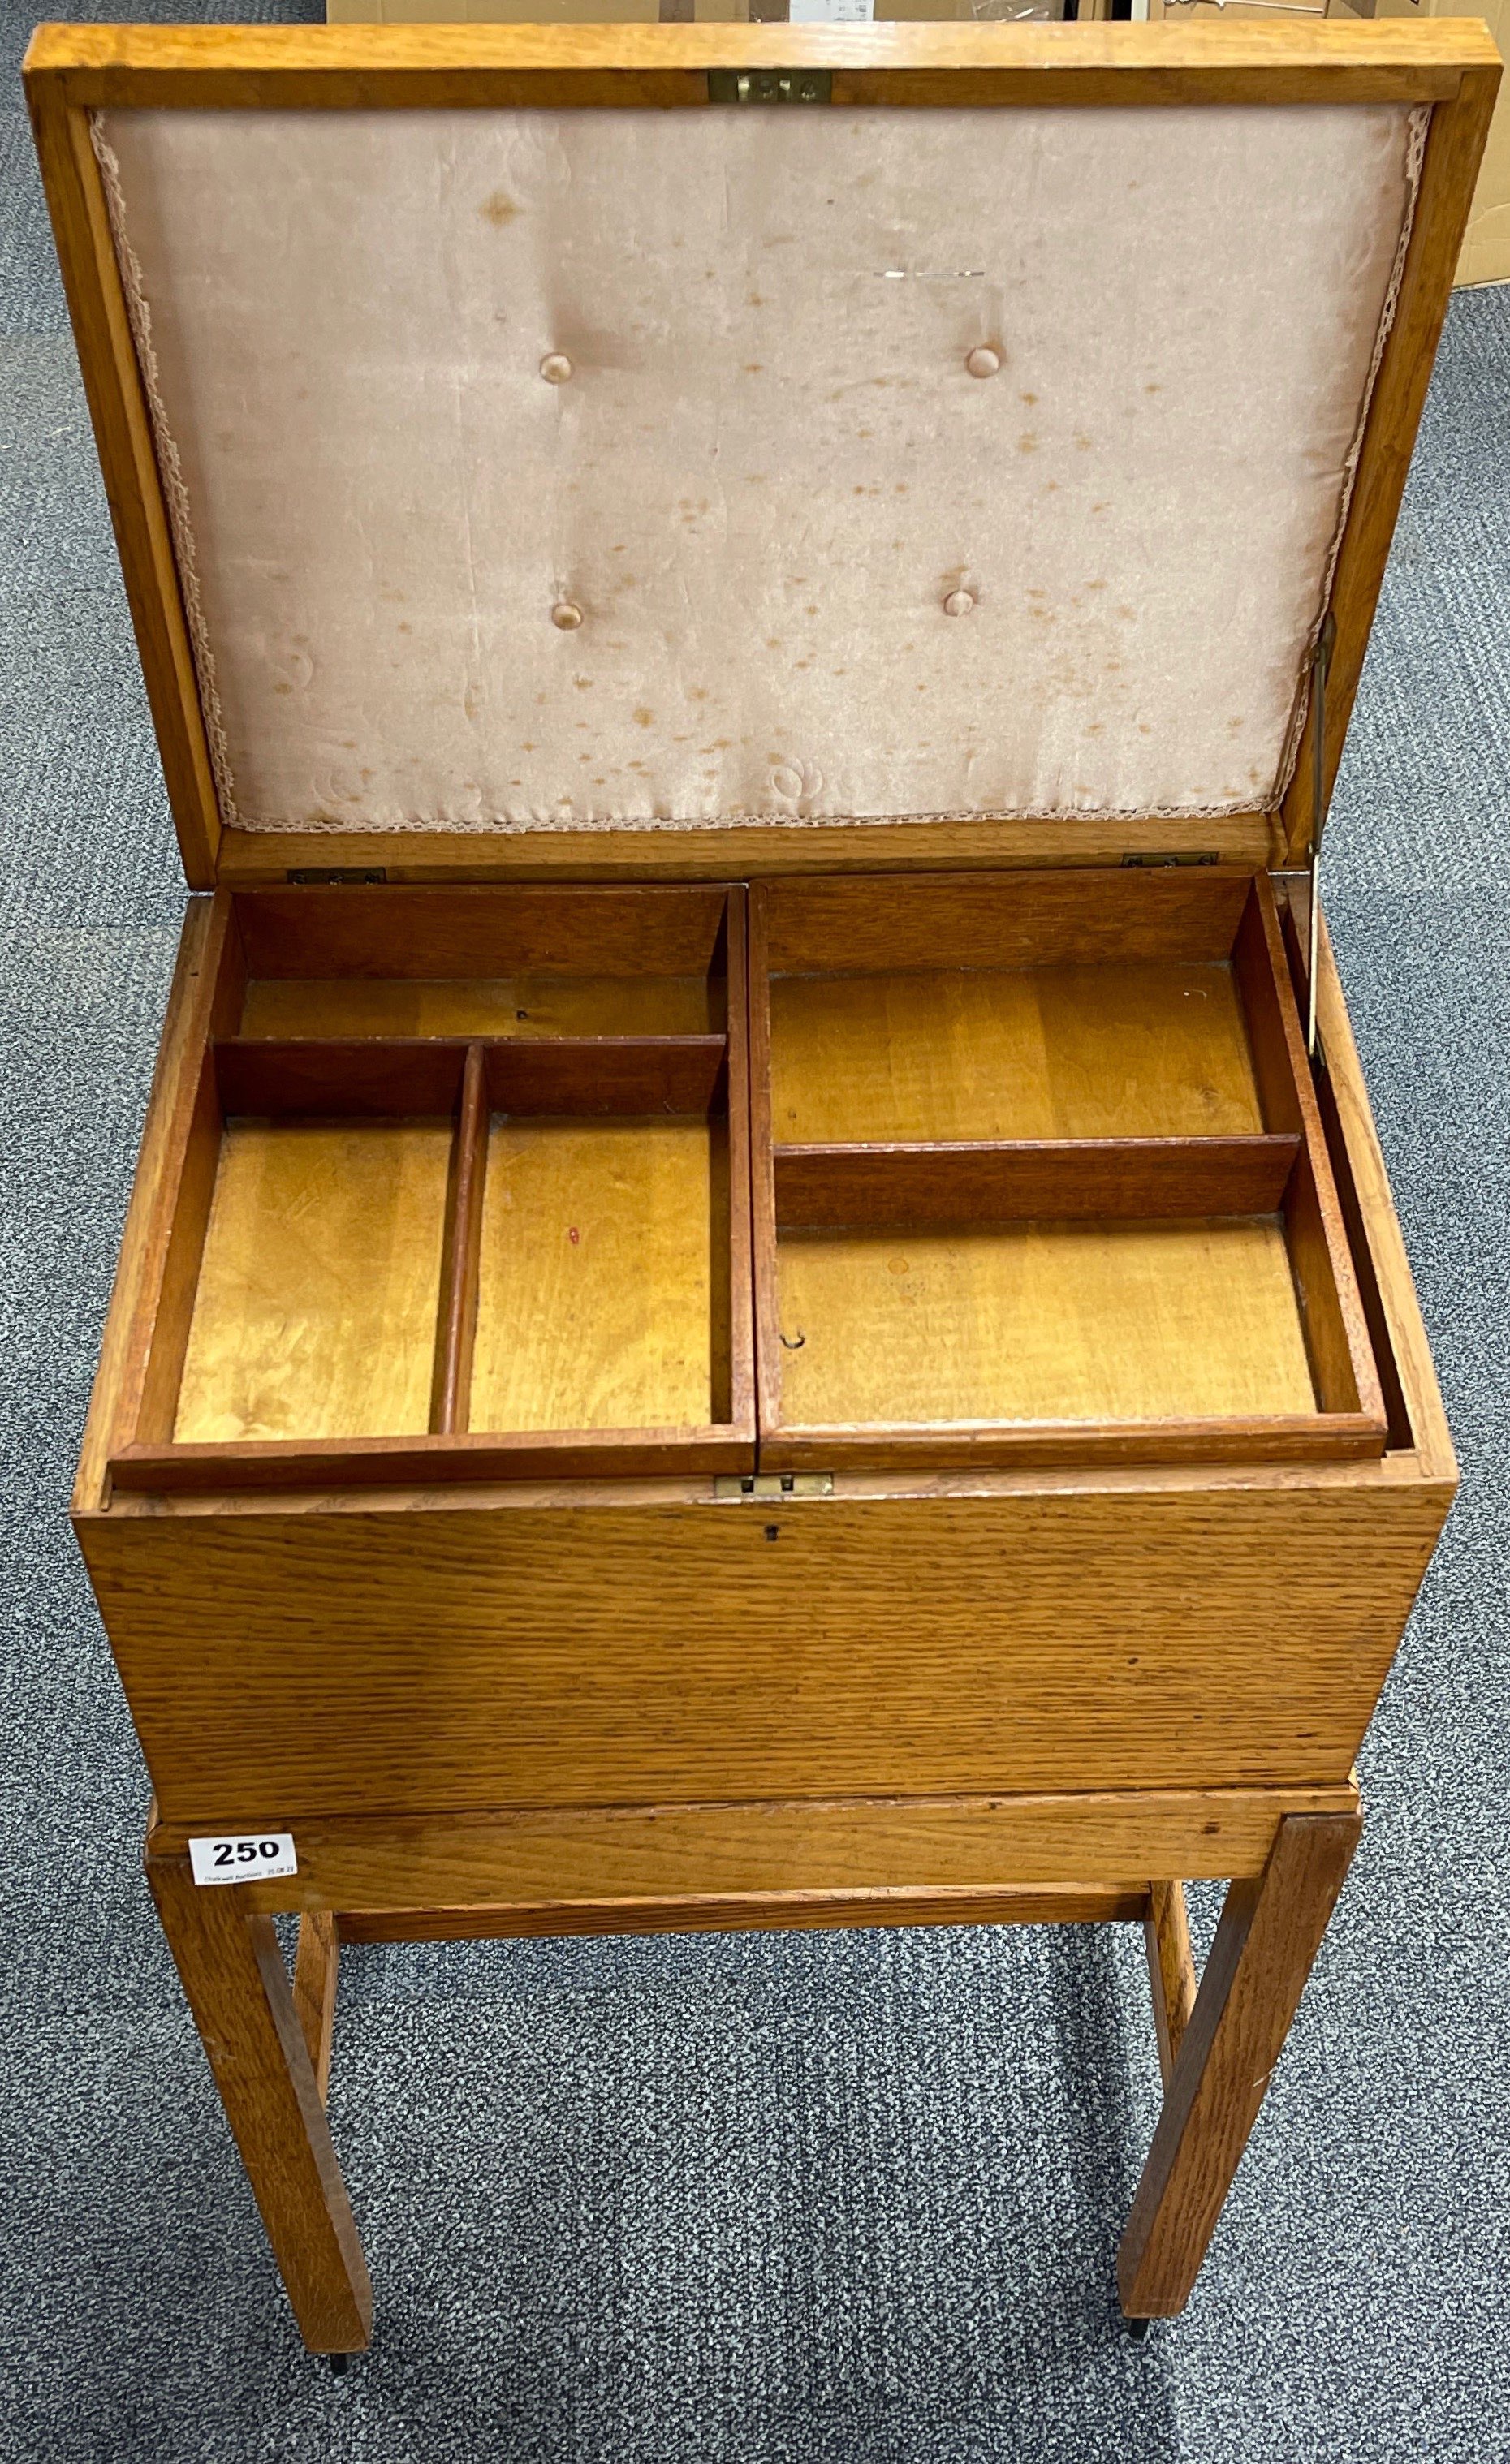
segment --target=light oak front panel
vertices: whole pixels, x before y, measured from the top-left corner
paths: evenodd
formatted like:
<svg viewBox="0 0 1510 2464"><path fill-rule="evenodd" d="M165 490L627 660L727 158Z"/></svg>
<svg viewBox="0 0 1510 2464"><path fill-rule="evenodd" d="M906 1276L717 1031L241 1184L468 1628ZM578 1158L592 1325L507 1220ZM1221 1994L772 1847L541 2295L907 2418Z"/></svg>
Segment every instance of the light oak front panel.
<svg viewBox="0 0 1510 2464"><path fill-rule="evenodd" d="M1141 962L997 971L957 969L864 975L776 977L771 982L772 1132L777 1143L1252 1133L1262 1129L1244 1024L1230 965Z"/></svg>
<svg viewBox="0 0 1510 2464"><path fill-rule="evenodd" d="M1194 1221L1157 1222L1019 1222L983 1230L787 1237L778 1247L783 1419L799 1424L1065 1419L1088 1422L1312 1413L1316 1406L1282 1230L1272 1221Z"/></svg>
<svg viewBox="0 0 1510 2464"><path fill-rule="evenodd" d="M178 1442L414 1434L428 1426L451 1131L443 1125L371 1124L321 1127L285 1124L229 1126L223 1138L174 1430Z"/></svg>
<svg viewBox="0 0 1510 2464"><path fill-rule="evenodd" d="M711 1144L708 1124L700 1121L498 1121L490 1132L483 1216L477 1327L470 1421L473 1432L702 1426L713 1420Z"/></svg>
<svg viewBox="0 0 1510 2464"><path fill-rule="evenodd" d="M760 1502L557 1505L502 1498L443 1508L87 1516L79 1533L165 1820L294 1819L303 1814L1011 1791L1344 1784L1446 1508L1444 1487L1317 1478L1277 1486L1176 1487Z"/></svg>
<svg viewBox="0 0 1510 2464"><path fill-rule="evenodd" d="M367 979L255 980L248 985L240 1031L258 1038L385 1036L472 1036L515 1038L690 1035L720 1031L706 977L607 976L593 978L530 973L504 978L412 980Z"/></svg>

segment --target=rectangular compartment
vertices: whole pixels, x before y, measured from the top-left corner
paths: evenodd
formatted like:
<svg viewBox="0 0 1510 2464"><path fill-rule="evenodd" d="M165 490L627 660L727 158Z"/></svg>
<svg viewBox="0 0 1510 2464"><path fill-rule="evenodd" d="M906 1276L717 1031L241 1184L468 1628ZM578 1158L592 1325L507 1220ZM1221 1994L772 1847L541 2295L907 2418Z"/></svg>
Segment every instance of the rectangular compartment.
<svg viewBox="0 0 1510 2464"><path fill-rule="evenodd" d="M762 1463L771 1468L1045 1460L1362 1456L1384 1451L1386 1419L1267 881L1232 869L1198 869L765 884L753 893L751 1060Z"/></svg>
<svg viewBox="0 0 1510 2464"><path fill-rule="evenodd" d="M251 892L220 903L213 990L184 1115L160 1270L142 1334L144 1363L134 1434L111 1463L122 1487L199 1488L747 1467L754 1456L747 1159L744 897L742 891L384 889ZM494 1019L527 987L549 1021L603 1030L566 1035L531 1018L528 1033L399 1036L363 1031L375 1021ZM655 1017L678 1020L687 1032L627 1032Z"/></svg>

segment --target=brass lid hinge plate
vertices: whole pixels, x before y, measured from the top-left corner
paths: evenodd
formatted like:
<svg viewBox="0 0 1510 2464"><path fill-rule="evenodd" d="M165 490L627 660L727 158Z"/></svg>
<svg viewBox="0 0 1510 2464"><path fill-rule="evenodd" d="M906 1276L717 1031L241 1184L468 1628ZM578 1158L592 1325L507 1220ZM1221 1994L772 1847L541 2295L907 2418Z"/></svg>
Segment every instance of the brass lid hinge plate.
<svg viewBox="0 0 1510 2464"><path fill-rule="evenodd" d="M1216 850L1195 851L1123 851L1120 861L1122 869L1163 869L1185 866L1210 867L1218 865L1222 859Z"/></svg>
<svg viewBox="0 0 1510 2464"><path fill-rule="evenodd" d="M715 105L737 105L826 104L832 101L833 73L820 69L777 69L712 70L708 72L708 101Z"/></svg>
<svg viewBox="0 0 1510 2464"><path fill-rule="evenodd" d="M366 885L387 883L386 867L366 868L303 868L288 869L285 880L294 885Z"/></svg>
<svg viewBox="0 0 1510 2464"><path fill-rule="evenodd" d="M716 1500L745 1500L768 1503L829 1496L833 1493L833 1475L829 1472L797 1472L717 1476L712 1484Z"/></svg>

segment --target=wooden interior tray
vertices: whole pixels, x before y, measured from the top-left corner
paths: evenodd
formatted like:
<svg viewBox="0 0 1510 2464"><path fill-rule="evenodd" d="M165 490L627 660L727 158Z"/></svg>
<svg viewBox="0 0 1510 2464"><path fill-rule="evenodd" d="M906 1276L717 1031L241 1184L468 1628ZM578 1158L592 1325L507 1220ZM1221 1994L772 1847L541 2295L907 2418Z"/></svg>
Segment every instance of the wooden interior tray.
<svg viewBox="0 0 1510 2464"><path fill-rule="evenodd" d="M1327 1156L1268 876L1217 867L766 883L752 892L753 1172L762 1463L771 1468L1047 1461L1363 1457L1384 1451L1385 1409Z"/></svg>
<svg viewBox="0 0 1510 2464"><path fill-rule="evenodd" d="M746 1468L755 1460L746 1132L744 894L719 889L300 890L223 900L211 1023L178 1146L172 1228L154 1302L138 1428L112 1469L125 1487L198 1487Z"/></svg>
<svg viewBox="0 0 1510 2464"><path fill-rule="evenodd" d="M161 1489L1042 1461L1339 1459L1383 1452L1386 1417L1266 876L1215 869L768 881L752 892L752 998L746 1056L746 894L741 888L292 888L222 896L214 997L172 1168L177 1180L134 1434L112 1461L120 1486Z"/></svg>

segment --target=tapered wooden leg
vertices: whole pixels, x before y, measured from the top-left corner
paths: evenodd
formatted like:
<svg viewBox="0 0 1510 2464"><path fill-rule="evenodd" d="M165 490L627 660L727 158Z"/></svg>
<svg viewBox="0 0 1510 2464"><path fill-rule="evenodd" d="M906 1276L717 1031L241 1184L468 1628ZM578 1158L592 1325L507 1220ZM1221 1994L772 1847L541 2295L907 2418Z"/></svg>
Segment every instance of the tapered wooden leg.
<svg viewBox="0 0 1510 2464"><path fill-rule="evenodd" d="M1167 2092L1181 2044L1195 2003L1196 1980L1183 1886L1178 1881L1151 1883L1149 1911L1144 1923L1144 1938L1162 2077Z"/></svg>
<svg viewBox="0 0 1510 2464"><path fill-rule="evenodd" d="M371 2338L371 2287L273 1921L247 1913L235 1886L195 1886L186 1858L147 1856L146 1871L162 1921L302 2337L313 2351L342 2353L365 2349Z"/></svg>
<svg viewBox="0 0 1510 2464"><path fill-rule="evenodd" d="M1358 1815L1291 1815L1282 1820L1262 1876L1232 1883L1119 2255L1119 2288L1123 2313L1134 2319L1176 2316L1188 2299L1361 1833Z"/></svg>
<svg viewBox="0 0 1510 2464"><path fill-rule="evenodd" d="M317 2086L322 2102L327 2102L340 1952L335 1914L314 1910L300 1916L293 1985L295 2009L315 2073Z"/></svg>

